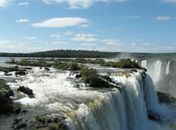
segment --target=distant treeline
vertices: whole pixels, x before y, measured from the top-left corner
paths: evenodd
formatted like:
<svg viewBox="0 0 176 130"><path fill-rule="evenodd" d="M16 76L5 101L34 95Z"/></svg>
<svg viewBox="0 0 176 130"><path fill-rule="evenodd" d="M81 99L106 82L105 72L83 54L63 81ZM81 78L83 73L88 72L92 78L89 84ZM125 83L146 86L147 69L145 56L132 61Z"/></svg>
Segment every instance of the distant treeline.
<svg viewBox="0 0 176 130"><path fill-rule="evenodd" d="M136 53L114 52L107 52L97 51L79 50L54 50L50 51L39 52L29 53L0 53L0 57L50 57L67 58L113 58L121 56L124 57L131 57L140 58L149 57L147 58L154 57L163 57L161 56L175 57L176 55L176 53L164 53L166 54L158 53L155 54L151 53Z"/></svg>

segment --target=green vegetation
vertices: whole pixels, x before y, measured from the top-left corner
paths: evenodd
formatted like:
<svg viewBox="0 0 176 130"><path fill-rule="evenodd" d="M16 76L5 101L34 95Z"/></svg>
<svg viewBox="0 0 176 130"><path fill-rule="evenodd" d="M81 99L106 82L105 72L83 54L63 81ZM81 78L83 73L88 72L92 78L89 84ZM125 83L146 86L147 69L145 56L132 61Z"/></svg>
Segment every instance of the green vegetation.
<svg viewBox="0 0 176 130"><path fill-rule="evenodd" d="M61 59L55 60L53 59L52 61L47 59L41 58L36 60L26 59L21 59L20 61L16 61L17 66L18 65L25 66L33 66L46 67L50 67L52 66L59 69L66 70L79 70L83 67L77 63L86 63L95 64L99 64L103 66L109 67L122 68L137 68L142 69L142 68L139 64L134 61L133 61L130 59L121 59L120 61L116 62L111 62L113 61L106 62L102 59L96 59L94 60L90 59L86 59L80 58L74 60L72 59ZM14 59L13 61L9 61L8 63L14 63Z"/></svg>
<svg viewBox="0 0 176 130"><path fill-rule="evenodd" d="M4 89L5 90L10 90L9 86L8 86L4 80L0 79L0 90Z"/></svg>
<svg viewBox="0 0 176 130"><path fill-rule="evenodd" d="M60 126L56 123L51 123L50 125L49 123L48 130L60 130L59 127Z"/></svg>
<svg viewBox="0 0 176 130"><path fill-rule="evenodd" d="M98 76L97 72L95 71L97 70L85 68L83 69L82 69L80 74L81 74L83 81L87 83L92 83L90 82L98 77Z"/></svg>
<svg viewBox="0 0 176 130"><path fill-rule="evenodd" d="M52 50L50 51L41 52L29 53L0 53L0 56L3 57L55 57L72 58L106 58L115 57L119 54L121 53L115 52L106 52L96 51L80 50Z"/></svg>
<svg viewBox="0 0 176 130"><path fill-rule="evenodd" d="M110 62L104 62L100 65L108 67L123 68L137 68L141 69L142 68L139 64L134 61L133 61L130 59L121 59L120 61L116 62L108 61Z"/></svg>
<svg viewBox="0 0 176 130"><path fill-rule="evenodd" d="M111 78L109 76L105 75L106 76L98 74L96 71L97 70L85 68L83 70L82 68L80 75L81 73L81 77L83 81L83 82L88 83L90 87L103 88L110 88L117 87L117 85L112 82Z"/></svg>
<svg viewBox="0 0 176 130"><path fill-rule="evenodd" d="M21 59L20 61L15 61L15 62L17 65L26 66L33 66L46 67L50 67L49 62L48 64L44 58L40 58L35 60L27 59L23 58L25 59ZM14 64L14 61L11 62L10 60L8 63L13 63Z"/></svg>
<svg viewBox="0 0 176 130"><path fill-rule="evenodd" d="M62 62L59 60L57 60L49 61L43 58L40 58L35 60L33 59L34 60L30 59L22 59L19 61L15 61L15 62L17 65L26 66L32 66L45 67L46 70L50 70L49 69L48 67L52 67L50 66L63 70L79 70L84 66L82 65L77 64L79 63L72 61L71 63L70 61L66 62ZM11 70L17 71L16 74L17 75L25 75L25 74L24 70L18 70L18 68L14 67L15 68L10 68L8 69L12 69L7 71L10 72L8 71L12 71ZM14 63L14 60L12 61L7 62L9 63ZM1 70L6 70L4 69L0 69Z"/></svg>
<svg viewBox="0 0 176 130"><path fill-rule="evenodd" d="M67 127L65 123L65 118L63 117L50 117L42 115L41 116L37 115L39 116L36 116L36 122L35 122L37 126L37 128L32 129L34 130L67 130ZM40 127L38 127L38 124L40 124ZM35 128L35 125L34 126Z"/></svg>
<svg viewBox="0 0 176 130"><path fill-rule="evenodd" d="M64 70L80 70L82 67L82 65L77 64L79 63L73 62L61 62L56 60L56 62L55 60L53 64L50 65L52 66L59 69Z"/></svg>
<svg viewBox="0 0 176 130"><path fill-rule="evenodd" d="M49 57L70 58L114 58L122 55L124 56L128 56L135 57L139 59L146 58L160 58L163 57L161 56L170 58L173 57L173 59L176 55L176 53L163 53L165 54L159 53L135 53L117 52L107 52L97 51L79 50L53 50L49 51L40 52L30 53L0 53L0 57Z"/></svg>

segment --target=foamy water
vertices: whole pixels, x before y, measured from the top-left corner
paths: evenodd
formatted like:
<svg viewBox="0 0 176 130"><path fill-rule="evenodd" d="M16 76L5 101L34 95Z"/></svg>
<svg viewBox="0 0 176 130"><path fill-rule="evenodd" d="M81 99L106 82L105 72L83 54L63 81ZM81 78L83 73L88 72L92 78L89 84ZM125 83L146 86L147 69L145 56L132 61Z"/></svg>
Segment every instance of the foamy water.
<svg viewBox="0 0 176 130"><path fill-rule="evenodd" d="M40 106L41 111L49 111L53 114L60 114L65 115L67 124L70 130L172 130L169 126L170 122L174 120L176 116L176 112L174 108L169 106L159 104L154 87L153 83L150 77L146 76L143 80L141 72L136 72L130 73L128 77L122 75L120 76L111 76L113 81L120 84L119 88L114 88L110 90L105 89L103 92L97 89L93 89L85 86L76 79L74 74L69 71L59 71L55 69L48 71L35 67L30 70L26 76L21 77L14 82L9 83L10 87L15 91L17 90L19 86L24 86L32 89L34 94L35 94L35 98L31 98L19 92L16 94L15 101L20 103L31 108L35 109ZM162 122L152 121L148 119L148 111L152 111L160 115ZM80 87L78 87L80 83Z"/></svg>

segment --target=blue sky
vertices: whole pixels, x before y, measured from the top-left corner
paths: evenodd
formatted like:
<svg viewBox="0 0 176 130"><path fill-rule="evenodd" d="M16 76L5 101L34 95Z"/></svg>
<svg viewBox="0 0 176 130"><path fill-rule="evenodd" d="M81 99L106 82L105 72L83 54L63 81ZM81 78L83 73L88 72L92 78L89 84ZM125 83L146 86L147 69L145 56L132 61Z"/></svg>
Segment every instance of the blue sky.
<svg viewBox="0 0 176 130"><path fill-rule="evenodd" d="M176 9L176 0L0 0L0 52L32 52L59 49L82 49L91 50L110 51L133 52L176 52Z"/></svg>

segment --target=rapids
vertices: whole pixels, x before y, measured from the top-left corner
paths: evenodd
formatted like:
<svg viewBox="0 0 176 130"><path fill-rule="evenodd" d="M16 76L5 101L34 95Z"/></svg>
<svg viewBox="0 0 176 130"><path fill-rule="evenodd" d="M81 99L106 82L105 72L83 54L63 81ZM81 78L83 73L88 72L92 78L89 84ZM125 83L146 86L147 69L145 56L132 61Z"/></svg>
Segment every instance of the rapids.
<svg viewBox="0 0 176 130"><path fill-rule="evenodd" d="M115 82L119 84L119 88L107 89L97 89L88 87L75 78L75 74L68 71L61 71L54 69L48 71L35 67L31 70L29 70L27 76L18 77L15 82L10 82L8 83L15 93L16 92L15 96L13 97L14 101L22 104L26 108L30 110L27 115L28 120L37 114L60 115L66 117L65 121L67 125L69 130L172 130L169 125L176 119L176 111L175 107L162 104L159 103L157 97L154 85L152 80L149 75L145 74L146 73L140 70L136 72L126 72L124 69L124 74L111 75L110 78ZM35 95L35 98L31 98L21 93L16 91L19 86L24 86L32 89ZM160 116L160 120L154 120L156 121L149 120L148 115L150 112L155 113ZM1 126L1 121L0 123L0 128L5 128Z"/></svg>

